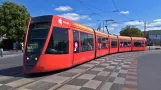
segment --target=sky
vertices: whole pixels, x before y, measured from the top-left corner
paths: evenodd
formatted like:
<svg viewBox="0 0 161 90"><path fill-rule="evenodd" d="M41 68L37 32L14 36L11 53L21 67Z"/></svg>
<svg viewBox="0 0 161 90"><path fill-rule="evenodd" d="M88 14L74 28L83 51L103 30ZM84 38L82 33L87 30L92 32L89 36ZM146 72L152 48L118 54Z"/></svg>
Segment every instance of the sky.
<svg viewBox="0 0 161 90"><path fill-rule="evenodd" d="M110 34L115 34L119 35L120 30L123 28L127 25L133 25L137 27L143 31L144 29L144 22L146 22L146 26L147 26L146 30L156 30L161 29L161 5L161 0L8 0L6 1L11 1L16 3L20 5L24 5L27 9L32 17L34 17L44 15L58 15L69 19L73 21L87 26L92 28L97 29L100 24L101 21L102 23L102 20L110 20L112 19L114 21L108 21L107 23ZM0 0L0 4L1 3L7 0Z"/></svg>

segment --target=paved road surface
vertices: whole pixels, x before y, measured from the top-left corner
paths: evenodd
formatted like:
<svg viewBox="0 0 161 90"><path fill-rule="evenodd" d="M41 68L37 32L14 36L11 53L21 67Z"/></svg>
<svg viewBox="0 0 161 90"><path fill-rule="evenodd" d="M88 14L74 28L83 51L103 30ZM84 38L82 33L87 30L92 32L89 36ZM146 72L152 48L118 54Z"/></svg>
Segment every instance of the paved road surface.
<svg viewBox="0 0 161 90"><path fill-rule="evenodd" d="M137 90L161 90L161 53L156 53L158 54L152 54L146 55L142 57L139 58L138 65L138 85L139 89Z"/></svg>
<svg viewBox="0 0 161 90"><path fill-rule="evenodd" d="M157 50L161 49L161 46L147 46L147 50Z"/></svg>
<svg viewBox="0 0 161 90"><path fill-rule="evenodd" d="M139 90L148 90L148 89L145 89L148 88L147 84L151 84L146 81L146 83L144 83L145 82L145 80L152 81L154 84L152 84L152 87L154 87L155 85L159 86L149 90L161 90L159 87L160 87L161 84L160 83L159 76L161 76L158 72L161 71L161 69L159 69L160 64L159 60L152 59L154 60L157 61L152 65L153 67L150 69L151 62L152 57L154 57L153 55L150 56L149 54L153 54L159 56L160 55L154 54L154 53L160 53L161 52L161 50L150 50L151 51L126 52L126 53L117 53L117 54L108 55L69 69L63 70L64 71L50 72L51 73L37 74L37 75L26 75L22 72L22 55L14 56L13 57L5 57L0 59L0 90L23 90L26 89L26 90L132 90L133 88L134 90L137 89L138 90L138 88L137 87L139 87ZM149 61L147 61L145 60L146 58L142 57L142 58L139 58L139 60L136 59L142 55L147 55L148 54L149 58L146 59L149 59ZM154 83L153 80L147 80L154 77L154 80L157 79L158 80L158 84L156 84L157 82L154 81ZM148 67L150 71L151 70L152 71L147 73L147 71L144 70L148 70L146 69ZM156 75L156 77L154 77L155 76L155 74L152 74L152 73L155 73L160 75ZM147 74L151 75L152 74L153 77L149 76ZM155 70L152 70L154 66L155 67ZM149 63L145 63L145 62L149 62ZM138 70L137 70L137 66L138 66ZM137 75L137 72L138 72L138 75ZM147 75L147 78L145 76ZM159 57L157 57L158 59ZM137 65L137 63L139 64ZM139 79L137 80L137 78ZM141 80L140 78L142 78ZM140 85L142 86L140 87ZM149 65L149 66L146 65ZM148 74L151 73L151 74ZM142 77L139 77L142 76ZM156 88L159 88L159 89Z"/></svg>
<svg viewBox="0 0 161 90"><path fill-rule="evenodd" d="M4 69L9 68L15 67L22 66L22 61L23 63L22 58L22 54L20 55L15 56L11 57L6 57L8 58L4 57L6 58L0 58L0 70Z"/></svg>
<svg viewBox="0 0 161 90"><path fill-rule="evenodd" d="M22 61L23 63L22 59L22 55L15 55L17 56L8 57L0 58L0 76L11 76L17 74L23 73L22 66Z"/></svg>
<svg viewBox="0 0 161 90"><path fill-rule="evenodd" d="M3 55L7 55L18 54L22 53L21 49L20 51L19 49L18 52L11 50L7 50L9 51L3 51Z"/></svg>

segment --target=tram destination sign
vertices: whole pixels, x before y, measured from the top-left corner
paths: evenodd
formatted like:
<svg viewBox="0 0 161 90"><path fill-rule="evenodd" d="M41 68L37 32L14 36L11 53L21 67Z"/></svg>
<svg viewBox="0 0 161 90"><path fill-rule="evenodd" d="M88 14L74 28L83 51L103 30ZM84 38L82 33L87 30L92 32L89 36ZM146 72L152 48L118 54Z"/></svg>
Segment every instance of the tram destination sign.
<svg viewBox="0 0 161 90"><path fill-rule="evenodd" d="M33 24L33 26L34 29L41 28L50 28L50 27L49 23L37 23Z"/></svg>
<svg viewBox="0 0 161 90"><path fill-rule="evenodd" d="M33 26L35 27L33 28L49 28L49 24L37 24Z"/></svg>

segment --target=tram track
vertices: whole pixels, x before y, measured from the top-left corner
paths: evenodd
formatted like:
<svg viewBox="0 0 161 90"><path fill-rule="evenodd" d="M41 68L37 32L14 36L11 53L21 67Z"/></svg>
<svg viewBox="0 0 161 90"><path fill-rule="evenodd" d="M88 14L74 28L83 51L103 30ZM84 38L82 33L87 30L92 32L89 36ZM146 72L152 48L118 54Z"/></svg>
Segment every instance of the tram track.
<svg viewBox="0 0 161 90"><path fill-rule="evenodd" d="M97 65L99 65L103 62L99 62L101 63L97 64L91 68L88 69L82 73L81 73L74 77L65 82L58 86L50 89L48 90L53 90L54 88L54 90L58 89L62 86L68 83L69 82L70 82L78 77L82 75L88 71L92 69Z"/></svg>
<svg viewBox="0 0 161 90"><path fill-rule="evenodd" d="M100 90L105 84L109 79L112 74L113 73L114 73L123 61L119 62L119 63L111 73L106 77L105 82L104 80L101 84L96 90Z"/></svg>
<svg viewBox="0 0 161 90"><path fill-rule="evenodd" d="M55 89L57 88L57 89L67 83L80 76L86 72L94 68L96 66L92 66L94 67L88 69L81 73L76 75L77 76L72 77L66 81L62 83L62 84L57 86ZM22 85L18 87L15 87L14 90L20 90L20 88L29 84L32 84L46 77L49 77L47 76L44 77L39 79L35 81L27 83L27 84ZM101 62L98 64L99 65ZM48 89L51 90L53 89Z"/></svg>
<svg viewBox="0 0 161 90"><path fill-rule="evenodd" d="M38 81L46 77L48 76L46 76L44 77L40 77L34 81L29 82L24 84L20 86L15 87L11 90L22 90L20 88L27 85Z"/></svg>
<svg viewBox="0 0 161 90"><path fill-rule="evenodd" d="M98 65L99 65L105 61L103 61L98 64L89 69L82 73L78 75L70 80L67 81L56 87L49 89L50 90L56 90L68 83L73 81L75 79L84 74L88 71L94 68ZM107 77L111 75L117 68L116 66L114 70L114 71L110 73ZM111 58L109 58L109 61L111 61ZM120 62L118 66L119 66L121 62ZM105 82L102 83L102 84L103 85ZM98 88L97 90L99 90Z"/></svg>
<svg viewBox="0 0 161 90"><path fill-rule="evenodd" d="M121 61L116 65L114 70L111 72L110 73L106 78L97 89L98 90L100 90L109 78L110 75L117 70L117 69L121 64L122 63L124 62L124 59L129 59L133 58L137 56L139 56L141 55L137 55L137 52L136 55L132 53L129 53L129 55L121 54L123 53L117 53L119 54L111 55L110 55L96 59L97 60L92 60L86 63L83 64L87 64L94 61L99 61L99 63L98 63L82 72L77 74L77 75L74 76L60 84L53 87L48 90L55 90L60 88L66 84L73 81L75 79L89 71L101 64L105 62L105 61L109 61L110 62L116 60L118 60L122 58L122 61ZM49 74L45 75L37 75L36 78L32 76L29 76L23 73L22 72L15 75L14 75L13 79L15 77L20 77L22 80L22 78L25 79L23 78L28 79L32 79L33 77L33 81L27 82L29 83L22 84L12 88L11 90L22 90L22 88L24 88L38 82L42 79L46 78L53 75L54 76L55 76L63 71L58 71L60 72L54 72L53 74L53 72ZM67 70L70 70L76 68L74 67L69 69ZM79 66L81 66L80 64ZM6 84L5 82L4 84ZM99 60L100 58L100 61Z"/></svg>
<svg viewBox="0 0 161 90"><path fill-rule="evenodd" d="M50 90L54 89L54 90L59 88L65 84L72 81L73 80L78 77L90 70L94 68L95 68L95 66L99 65L104 61L100 61L100 62L92 67L87 69L83 72L76 75L77 76L72 77L59 85L58 85L55 87L48 90ZM13 90L22 90L20 89L26 86L31 85L35 83L44 78L49 77L47 76L40 78L36 80L22 85L17 87L14 87ZM94 61L92 60L88 62ZM99 57L98 59L100 59ZM112 55L112 57L113 57L113 56Z"/></svg>
<svg viewBox="0 0 161 90"><path fill-rule="evenodd" d="M120 68L121 63L123 63L126 59L130 59L129 58L124 58L122 59L123 60L119 62L117 66L116 66L112 72L110 72L110 74L106 77L105 82L104 80L96 90L98 90L102 89L102 88L106 83L110 77L109 76L116 71L119 66ZM72 78L72 79L67 81L56 87L49 89L50 90L57 90L68 83L74 81L74 79L75 79L84 74L88 71L92 69L97 66L96 64L95 66L84 72L74 78ZM122 58L122 57L118 57L121 55L117 55L113 57L118 58ZM98 65L100 65L102 63L101 61ZM110 59L112 58L109 58L109 61L112 61ZM134 55L133 59L135 57ZM130 60L131 59L132 59L131 57Z"/></svg>
<svg viewBox="0 0 161 90"><path fill-rule="evenodd" d="M1 76L2 78L5 77L12 77L10 78L6 78L2 80L0 80L0 84L6 84L4 82L8 83L6 82L9 81L13 81L11 79L18 77L21 77L25 74L22 72L8 72L10 73L7 72L6 74L2 74Z"/></svg>

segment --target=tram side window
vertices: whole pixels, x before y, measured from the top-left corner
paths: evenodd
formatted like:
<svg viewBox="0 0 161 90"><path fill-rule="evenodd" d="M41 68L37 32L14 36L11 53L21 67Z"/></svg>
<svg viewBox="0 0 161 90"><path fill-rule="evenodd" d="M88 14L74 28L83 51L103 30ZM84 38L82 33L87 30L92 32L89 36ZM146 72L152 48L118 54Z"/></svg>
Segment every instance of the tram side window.
<svg viewBox="0 0 161 90"><path fill-rule="evenodd" d="M108 47L108 42L109 42L107 37L106 39L105 37L106 45L107 49Z"/></svg>
<svg viewBox="0 0 161 90"><path fill-rule="evenodd" d="M103 36L102 39L102 49L107 48L105 47L106 45L105 38Z"/></svg>
<svg viewBox="0 0 161 90"><path fill-rule="evenodd" d="M100 36L98 36L98 49L101 49L102 47L102 40Z"/></svg>
<svg viewBox="0 0 161 90"><path fill-rule="evenodd" d="M113 48L117 48L117 39L113 39L112 37L111 42L111 47Z"/></svg>
<svg viewBox="0 0 161 90"><path fill-rule="evenodd" d="M69 50L69 45L68 41L69 43L68 34L68 29L66 28L62 28L54 27L52 33L51 38L50 36L50 40L46 51L47 54L68 54Z"/></svg>
<svg viewBox="0 0 161 90"><path fill-rule="evenodd" d="M144 41L142 39L141 44L141 46L144 47Z"/></svg>
<svg viewBox="0 0 161 90"><path fill-rule="evenodd" d="M140 47L143 47L144 45L144 41L142 40L140 40Z"/></svg>
<svg viewBox="0 0 161 90"><path fill-rule="evenodd" d="M131 47L131 42L132 41L128 40L128 47Z"/></svg>
<svg viewBox="0 0 161 90"><path fill-rule="evenodd" d="M134 46L137 47L141 47L141 41L137 40L134 40Z"/></svg>
<svg viewBox="0 0 161 90"><path fill-rule="evenodd" d="M88 40L89 46L91 49L92 51L93 49L93 45L94 47L93 42L93 35L89 34L88 35Z"/></svg>
<svg viewBox="0 0 161 90"><path fill-rule="evenodd" d="M136 40L134 40L134 46L137 47L138 47L138 41Z"/></svg>
<svg viewBox="0 0 161 90"><path fill-rule="evenodd" d="M120 47L123 47L124 45L123 40L120 40Z"/></svg>
<svg viewBox="0 0 161 90"><path fill-rule="evenodd" d="M74 53L78 53L79 51L79 32L74 30L73 32L73 36L74 42L73 43Z"/></svg>
<svg viewBox="0 0 161 90"><path fill-rule="evenodd" d="M81 43L81 50L82 52L86 51L90 51L93 50L93 36L89 34L82 32L80 33Z"/></svg>
<svg viewBox="0 0 161 90"><path fill-rule="evenodd" d="M128 41L126 40L124 40L124 47L128 47Z"/></svg>
<svg viewBox="0 0 161 90"><path fill-rule="evenodd" d="M102 37L102 48L104 49L108 48L108 38Z"/></svg>

